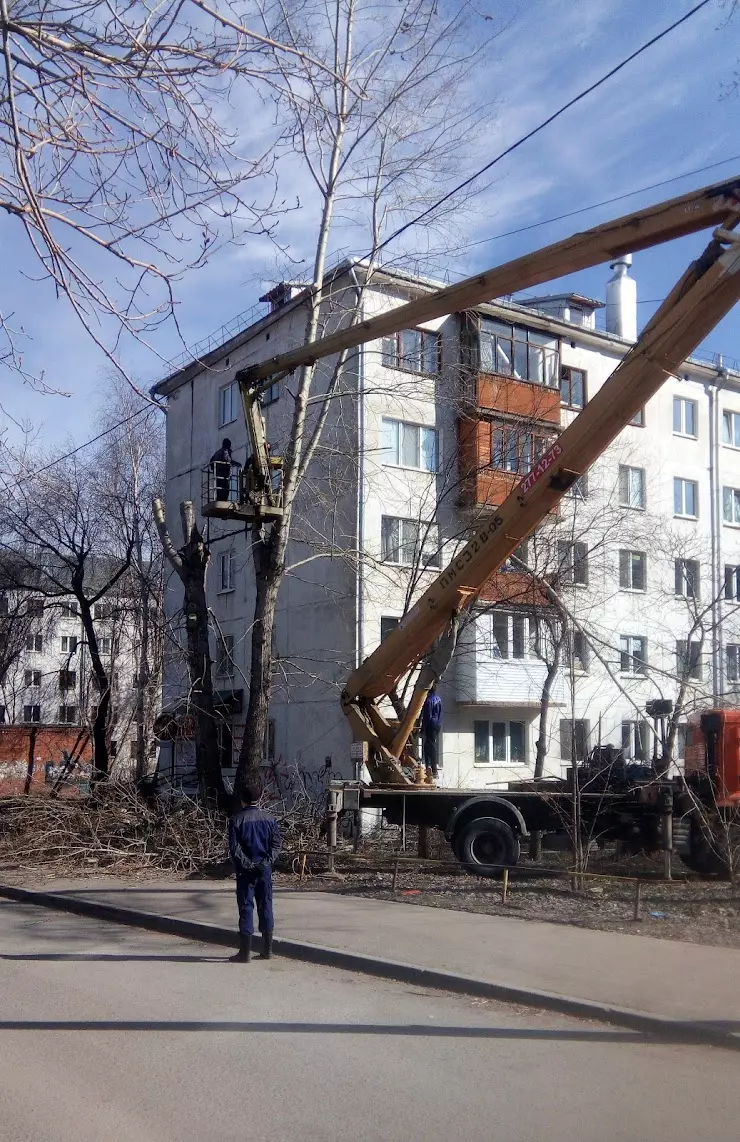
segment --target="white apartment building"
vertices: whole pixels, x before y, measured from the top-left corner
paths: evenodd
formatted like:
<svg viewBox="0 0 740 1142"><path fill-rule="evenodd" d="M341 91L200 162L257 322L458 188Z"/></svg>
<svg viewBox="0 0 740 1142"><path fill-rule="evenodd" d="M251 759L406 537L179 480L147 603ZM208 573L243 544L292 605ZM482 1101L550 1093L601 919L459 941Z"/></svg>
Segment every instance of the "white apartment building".
<svg viewBox="0 0 740 1142"><path fill-rule="evenodd" d="M80 748L89 744L98 695L91 667L89 648L76 601L72 596L49 598L24 591L21 596L10 586L0 590L0 628L7 643L15 643L1 664L9 664L0 677L0 725L65 729L67 737L56 737ZM108 735L112 766L119 776L135 768L137 756L137 695L140 677L137 638L138 626L132 615L132 601L119 592L92 605L99 651L112 685Z"/></svg>
<svg viewBox="0 0 740 1142"><path fill-rule="evenodd" d="M637 759L652 749L644 705L653 698L680 699L680 726L694 709L713 704L736 704L740 682L740 372L693 357L671 378L520 552L489 584L460 634L458 649L440 687L444 705L442 783L476 788L532 775L539 739L547 773L561 773L573 754L609 742ZM322 439L300 496L274 637L275 681L265 761L313 769L330 757L336 773L350 775L350 735L338 703L344 681L451 557L477 518L501 502L532 462L608 378L637 335L635 286L624 260L607 286L606 329L596 328L602 303L576 294L538 297L527 303L498 300L362 347L348 357L334 393ZM238 460L245 460L246 436L233 377L238 369L300 344L305 315L300 293L286 285L270 293L271 309L154 387L167 398L167 511L175 521L180 500L201 500L201 469L226 435ZM204 521L214 558L209 580L218 691L229 718L236 752L246 701L253 591L249 533L231 523ZM365 319L438 287L438 283L347 262L332 273L326 323L335 328L358 300ZM276 455L284 442L293 406L290 376L267 392L264 404L268 435ZM173 707L186 690L180 663L174 661L165 676L165 702ZM173 618L183 603L176 582L167 591L166 609ZM317 392L327 390L332 359L317 367ZM549 703L541 726L542 690L549 675ZM554 588L559 605L542 589L543 578ZM230 741L223 762L234 761Z"/></svg>

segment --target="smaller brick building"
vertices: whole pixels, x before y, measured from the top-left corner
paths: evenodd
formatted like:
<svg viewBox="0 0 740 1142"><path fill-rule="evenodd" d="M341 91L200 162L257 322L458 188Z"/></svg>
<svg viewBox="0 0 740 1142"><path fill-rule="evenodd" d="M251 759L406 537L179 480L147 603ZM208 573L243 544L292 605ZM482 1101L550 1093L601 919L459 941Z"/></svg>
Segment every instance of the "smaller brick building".
<svg viewBox="0 0 740 1142"><path fill-rule="evenodd" d="M66 763L73 758L76 762L64 787L65 794L86 790L88 786L92 756L92 745L88 731L84 728L67 726L0 725L0 795L9 796L27 793L42 793L50 791Z"/></svg>

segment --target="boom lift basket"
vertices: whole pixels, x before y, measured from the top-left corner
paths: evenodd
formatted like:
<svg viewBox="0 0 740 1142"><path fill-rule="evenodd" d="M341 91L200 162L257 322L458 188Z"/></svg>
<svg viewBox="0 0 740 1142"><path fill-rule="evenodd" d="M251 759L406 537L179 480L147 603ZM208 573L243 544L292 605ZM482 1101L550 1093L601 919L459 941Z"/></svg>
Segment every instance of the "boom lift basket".
<svg viewBox="0 0 740 1142"><path fill-rule="evenodd" d="M204 466L201 471L201 512L204 517L243 522L257 525L280 518L283 513L281 471L276 465L273 471L273 485L267 493L256 487L253 470L250 465L243 467L237 464L217 461Z"/></svg>

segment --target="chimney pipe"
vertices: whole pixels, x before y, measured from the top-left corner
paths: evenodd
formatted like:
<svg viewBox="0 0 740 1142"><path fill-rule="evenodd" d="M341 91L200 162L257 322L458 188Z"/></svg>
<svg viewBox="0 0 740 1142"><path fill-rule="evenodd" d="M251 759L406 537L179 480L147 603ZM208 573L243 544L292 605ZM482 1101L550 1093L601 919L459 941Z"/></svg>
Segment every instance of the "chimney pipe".
<svg viewBox="0 0 740 1142"><path fill-rule="evenodd" d="M635 281L629 274L629 268L632 263L632 254L626 254L611 263L610 267L614 272L606 287L606 331L631 341L637 341L637 286Z"/></svg>

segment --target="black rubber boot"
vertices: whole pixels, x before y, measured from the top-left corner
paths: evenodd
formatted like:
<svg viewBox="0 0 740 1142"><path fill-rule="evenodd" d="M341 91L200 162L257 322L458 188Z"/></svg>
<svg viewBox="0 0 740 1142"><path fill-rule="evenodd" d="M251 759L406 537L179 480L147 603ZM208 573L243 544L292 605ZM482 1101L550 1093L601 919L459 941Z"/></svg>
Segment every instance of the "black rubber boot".
<svg viewBox="0 0 740 1142"><path fill-rule="evenodd" d="M240 939L239 950L236 954L229 958L229 962L237 962L246 963L250 962L251 955L252 937L248 935L240 935Z"/></svg>
<svg viewBox="0 0 740 1142"><path fill-rule="evenodd" d="M272 958L273 931L262 934L262 949L260 953L260 958L268 960Z"/></svg>

